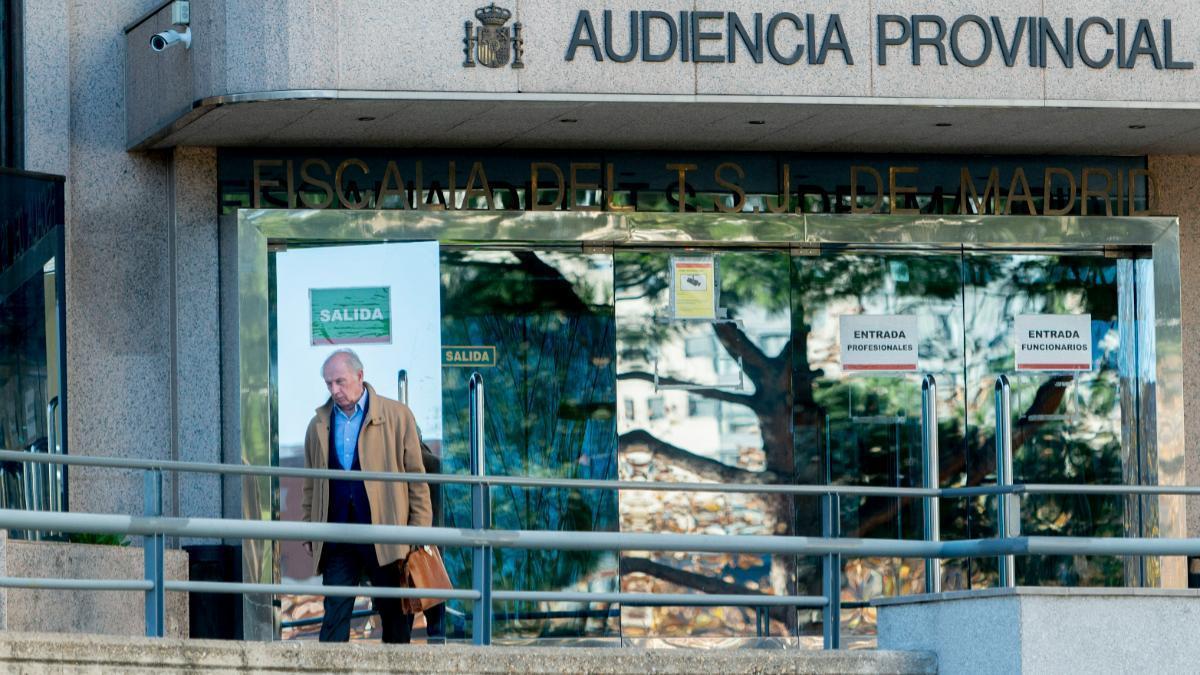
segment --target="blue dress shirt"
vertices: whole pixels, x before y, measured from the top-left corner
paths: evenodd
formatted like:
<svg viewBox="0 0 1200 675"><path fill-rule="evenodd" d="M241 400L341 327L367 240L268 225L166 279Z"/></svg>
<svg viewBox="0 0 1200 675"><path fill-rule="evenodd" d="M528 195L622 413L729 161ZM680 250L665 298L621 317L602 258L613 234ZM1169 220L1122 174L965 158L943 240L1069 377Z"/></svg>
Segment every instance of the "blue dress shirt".
<svg viewBox="0 0 1200 675"><path fill-rule="evenodd" d="M364 418L364 411L367 401L367 392L364 386L363 392L356 404L353 414L348 416L340 407L334 404L333 427L333 435L336 453L342 468L348 471L352 468L357 447L357 442Z"/></svg>

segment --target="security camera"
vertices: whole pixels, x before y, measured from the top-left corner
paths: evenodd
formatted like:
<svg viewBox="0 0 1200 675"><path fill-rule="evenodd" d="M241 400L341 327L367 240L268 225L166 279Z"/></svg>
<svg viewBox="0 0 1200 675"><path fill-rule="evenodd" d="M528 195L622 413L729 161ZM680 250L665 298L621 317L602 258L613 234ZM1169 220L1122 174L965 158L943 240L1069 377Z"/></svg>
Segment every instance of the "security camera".
<svg viewBox="0 0 1200 675"><path fill-rule="evenodd" d="M190 49L192 39L190 27L185 27L183 33L173 29L157 33L150 38L150 48L155 52L161 52L176 43L182 42L185 48Z"/></svg>

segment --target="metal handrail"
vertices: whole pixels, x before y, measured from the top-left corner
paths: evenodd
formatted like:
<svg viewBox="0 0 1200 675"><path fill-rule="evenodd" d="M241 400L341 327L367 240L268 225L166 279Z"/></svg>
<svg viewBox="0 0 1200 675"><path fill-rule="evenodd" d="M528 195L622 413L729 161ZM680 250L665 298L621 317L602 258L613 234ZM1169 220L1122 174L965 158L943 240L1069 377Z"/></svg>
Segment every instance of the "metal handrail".
<svg viewBox="0 0 1200 675"><path fill-rule="evenodd" d="M756 483L677 483L591 479L547 478L542 477L417 473L360 472L355 472L356 479L366 481L554 488L713 492L761 494L786 494L816 496L833 493L845 495L891 497L918 497L939 496L938 491L919 488L894 488L873 486L760 484ZM246 465L70 455L49 457L39 454L0 450L0 461L55 463L120 469L174 471L196 473L325 479L344 479L346 474L344 469L315 469L295 467L271 467Z"/></svg>
<svg viewBox="0 0 1200 675"><path fill-rule="evenodd" d="M695 552L750 552L793 555L843 555L857 557L923 557L952 558L1002 555L1200 555L1200 539L1025 537L934 542L901 540L742 535L731 536L588 532L511 531L218 519L151 517L0 510L0 522L9 527L150 536L221 536L252 539L313 540L359 543L425 543L443 546L573 550L653 550ZM151 590L152 586L168 591L244 593L285 593L345 596L368 594L383 597L436 597L478 601L482 595L478 590L450 589L373 588L369 592L358 586L327 586L312 584L267 584L232 582L166 581L160 574L155 579L139 580L90 579L76 580L0 577L0 587L55 588L86 590ZM636 605L716 605L830 607L831 597L753 594L668 594L498 590L491 593L493 601L525 601L606 602Z"/></svg>
<svg viewBox="0 0 1200 675"><path fill-rule="evenodd" d="M1099 539L1060 537L1029 537L938 542L875 539L823 538L746 535L726 536L599 532L510 531L195 518L185 518L0 510L0 523L10 528L139 535L161 541L165 536L334 541L357 543L421 543L451 547L580 550L653 550L695 552L725 552L866 557L921 557L952 558L1003 555L1200 555L1200 539ZM823 608L828 611L840 601L840 587L831 583L824 596L597 593L530 591L492 591L492 601L539 601L606 602L633 604L784 606ZM353 595L364 594L362 587L331 587L309 584L268 584L217 582L165 581L160 566L147 580L60 580L0 578L0 587L52 587L97 590L144 590L148 594L169 591ZM388 597L449 597L472 600L482 597L479 590L436 591L398 588L370 590L370 594ZM837 619L826 620L826 645L837 646ZM150 627L148 612L148 633L162 636L161 624Z"/></svg>
<svg viewBox="0 0 1200 675"><path fill-rule="evenodd" d="M364 525L206 518L149 517L108 514L46 512L0 509L0 525L7 528L59 528L68 532L141 536L158 534L174 537L213 537L354 543L425 544L449 547L493 546L497 548L596 551L628 550L647 551L753 553L815 556L833 554L855 557L940 558L982 557L1004 554L1027 555L1058 555L1074 550L1086 555L1200 555L1200 538L1179 538L1034 536L940 541L815 537L772 535L707 535L528 530L490 530L378 525ZM419 591L432 597L440 591ZM179 582L193 584L224 582Z"/></svg>
<svg viewBox="0 0 1200 675"><path fill-rule="evenodd" d="M1183 485L1075 484L1022 483L1005 486L993 485L943 488L784 484L667 482L513 476L430 473L390 473L355 471L355 478L367 481L557 488L774 494L791 494L799 496L819 496L824 495L917 498L935 497L954 498L1009 494L1041 495L1054 494L1165 495L1200 496L1200 486ZM75 455L48 456L44 454L0 449L0 461L88 466L117 469L275 477L292 477L322 479L345 479L345 470L280 467Z"/></svg>
<svg viewBox="0 0 1200 675"><path fill-rule="evenodd" d="M474 642L490 644L492 602L604 602L637 605L695 605L784 606L822 609L826 648L840 646L841 557L882 557L925 558L927 570L937 570L939 559L994 556L1011 561L1014 555L1200 555L1200 539L1099 539L1056 537L1016 537L1004 526L996 539L937 541L937 501L941 498L1001 495L1000 503L1024 494L1200 494L1200 486L1062 485L1042 484L1006 485L1003 473L998 485L951 488L937 488L936 439L936 390L931 380L924 390L928 433L923 437L926 463L925 488L828 485L677 483L485 475L483 382L476 373L471 379L471 476L446 474L357 472L356 476L369 481L464 484L472 486L472 529L161 517L162 472L176 472L336 479L345 477L345 471L118 458L52 455L0 450L0 461L95 466L145 471L145 517L0 509L0 526L31 531L86 532L144 536L146 549L144 580L71 580L0 577L0 587L143 591L146 595L146 635L163 636L166 591L434 597L472 601ZM821 495L822 537L492 530L487 489L501 485L553 488ZM490 567L492 548L564 550L715 552L822 556L824 573L822 596L748 594L669 594L606 592L492 590ZM472 588L441 591L399 588L377 589L300 584L166 581L163 568L164 544L166 536L414 544L472 548L475 561ZM842 538L839 531L838 501L842 495L922 499L926 504L927 541ZM998 451L1008 434L1006 426L997 425Z"/></svg>

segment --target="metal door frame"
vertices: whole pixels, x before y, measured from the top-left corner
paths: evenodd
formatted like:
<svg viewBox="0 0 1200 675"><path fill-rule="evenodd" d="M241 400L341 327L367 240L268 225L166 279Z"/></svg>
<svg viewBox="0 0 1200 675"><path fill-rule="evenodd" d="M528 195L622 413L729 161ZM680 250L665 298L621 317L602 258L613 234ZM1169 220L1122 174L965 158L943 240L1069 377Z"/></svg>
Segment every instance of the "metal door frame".
<svg viewBox="0 0 1200 675"><path fill-rule="evenodd" d="M444 245L507 248L552 246L581 247L645 247L790 250L795 255L810 255L823 245L848 245L916 250L1080 250L1141 249L1153 260L1153 273L1146 291L1153 294L1155 350L1154 439L1158 453L1159 485L1184 484L1184 437L1178 218L1168 217L926 216L798 214L713 214L602 212L245 209L222 219L222 267L236 273L223 277L223 314L231 324L224 334L222 352L232 358L227 375L236 386L223 403L226 442L239 443L242 463L271 465L271 447L268 248L342 243L435 240ZM260 598L246 594L246 638L271 639L277 630L278 612ZM271 484L244 480L241 507L247 518L275 518ZM278 573L270 552L248 542L244 549L244 579L273 583ZM1160 513L1173 515L1158 526L1159 537L1180 537L1186 535L1182 497L1160 496ZM1168 575L1187 578L1182 564Z"/></svg>

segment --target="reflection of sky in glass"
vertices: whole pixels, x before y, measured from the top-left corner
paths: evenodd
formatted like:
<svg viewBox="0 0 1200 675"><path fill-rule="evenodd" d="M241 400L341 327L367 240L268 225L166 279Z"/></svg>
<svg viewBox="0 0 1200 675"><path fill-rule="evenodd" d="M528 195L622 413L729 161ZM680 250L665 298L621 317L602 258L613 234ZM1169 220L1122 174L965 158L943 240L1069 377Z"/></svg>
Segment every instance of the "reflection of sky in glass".
<svg viewBox="0 0 1200 675"><path fill-rule="evenodd" d="M283 251L276 254L279 420L279 443L282 454L291 447L302 446L304 433L315 409L329 398L319 371L326 356L343 345L311 345L309 289L384 286L391 287L392 343L348 345L363 359L365 378L383 396L397 398L397 372L407 368L409 381L409 402L426 440L440 439L442 434L441 409L439 251L436 241L312 248Z"/></svg>

